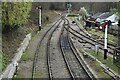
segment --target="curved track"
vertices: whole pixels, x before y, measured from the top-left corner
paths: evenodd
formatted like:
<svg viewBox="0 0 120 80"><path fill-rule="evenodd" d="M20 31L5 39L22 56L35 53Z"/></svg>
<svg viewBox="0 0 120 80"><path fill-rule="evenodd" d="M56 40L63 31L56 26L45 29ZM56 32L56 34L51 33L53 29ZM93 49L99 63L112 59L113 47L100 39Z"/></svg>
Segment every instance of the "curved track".
<svg viewBox="0 0 120 80"><path fill-rule="evenodd" d="M76 79L80 79L84 80L89 79L87 80L92 80L94 79L92 74L91 73L85 66L86 66L82 61L75 50L75 49L72 44L72 42L69 36L69 32L64 28L66 25L67 23L67 29L69 29L69 22L67 22L65 19L64 21L62 16L61 18L56 21L51 28L50 27L42 37L37 47L34 57L32 73L32 79L36 78L40 78L41 76L41 72L42 70L42 74L43 78L49 78L51 80L55 79L57 75L58 77L61 76L62 76L61 78L66 75L67 75L68 78ZM59 35L58 40L59 47L55 48L55 44L57 46L56 42L57 42L55 38L56 38L57 35ZM56 49L58 49L57 53L56 50ZM59 65L61 66L56 66ZM57 73L59 74L54 74ZM58 34L56 34L57 32ZM41 54L42 52L42 56ZM62 32L59 32L60 31ZM59 61L60 60L62 61Z"/></svg>
<svg viewBox="0 0 120 80"><path fill-rule="evenodd" d="M96 40L92 38L84 31L77 25L74 24L75 27L78 27L80 32L79 32L71 27L70 28L69 32L80 39L83 40L88 43L94 46L95 46L96 41L94 41ZM115 47L111 45L108 45L108 50L109 52L107 53L113 54ZM102 42L98 42L100 49L104 50L104 44Z"/></svg>
<svg viewBox="0 0 120 80"><path fill-rule="evenodd" d="M53 33L52 31L52 33L49 37L49 39L47 43L47 50L46 51L47 55L48 59L47 57L48 67L50 69L48 69L50 77L51 80L58 78L63 78L61 77L66 78L67 76L67 79L69 75L70 76L67 69L66 68L65 64L64 63L64 59L62 59L62 55L60 51L60 48L56 46L58 46L57 40L58 41L59 41L59 38L61 34L64 27L64 23L66 22L63 22L64 20L59 24L58 24L56 29L55 29ZM57 38L58 38L58 39L54 39Z"/></svg>
<svg viewBox="0 0 120 80"><path fill-rule="evenodd" d="M76 21L76 24L80 31L82 31L84 34L85 35L91 39L92 40L94 40L94 38L84 31L77 23ZM112 49L112 48L117 47L115 45L111 44L108 43L108 47ZM98 44L104 45L104 42L102 41L97 43L100 43ZM77 30L77 32L78 32L78 31Z"/></svg>
<svg viewBox="0 0 120 80"><path fill-rule="evenodd" d="M39 51L40 53L40 49L42 46L41 47L42 42L45 43L43 42L46 37L47 42L48 40L49 42L50 37L53 33L62 20L62 17L60 18L54 23L52 27L50 27L42 37L42 39L40 40L35 53L34 58L33 64L32 75L32 79L36 78L35 77L36 72L38 67L36 66L39 65L38 62L39 53L38 55ZM48 70L48 74L49 78L53 78L51 76L51 72L49 63L49 57L48 56L49 56L48 54L46 60L47 58L48 60L47 59ZM46 48L48 46L48 44L46 44ZM47 51L46 49L44 50Z"/></svg>
<svg viewBox="0 0 120 80"><path fill-rule="evenodd" d="M63 56L67 66L72 78L72 79L76 80L74 79L87 80L91 80L96 79L92 77L94 77L89 71L87 68L84 67L87 66L82 64L84 63L81 63L81 61L80 56L79 58L75 51L75 49L72 44L72 40L71 42L69 35L69 32L67 31L69 28L69 22L68 25L67 30L65 29L64 29L60 39L60 45Z"/></svg>

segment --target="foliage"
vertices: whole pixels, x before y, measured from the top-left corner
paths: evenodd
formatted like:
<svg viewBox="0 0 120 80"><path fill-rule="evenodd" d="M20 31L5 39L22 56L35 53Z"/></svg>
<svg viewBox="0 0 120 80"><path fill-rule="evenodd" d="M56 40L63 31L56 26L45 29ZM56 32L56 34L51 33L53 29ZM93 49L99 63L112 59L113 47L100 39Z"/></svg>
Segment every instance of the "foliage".
<svg viewBox="0 0 120 80"><path fill-rule="evenodd" d="M86 15L87 13L86 9L83 7L82 7L79 12L80 12L81 15Z"/></svg>
<svg viewBox="0 0 120 80"><path fill-rule="evenodd" d="M110 10L112 13L116 13L120 14L120 0L116 5L118 6L115 8L110 9Z"/></svg>
<svg viewBox="0 0 120 80"><path fill-rule="evenodd" d="M31 9L32 3L30 2L3 2L2 5L2 25L4 30L4 27L7 27L5 26L13 28L16 26L19 26L24 24L28 21L29 13Z"/></svg>
<svg viewBox="0 0 120 80"><path fill-rule="evenodd" d="M81 14L79 15L85 16L89 16L89 15L87 11L84 7L82 7L79 12Z"/></svg>
<svg viewBox="0 0 120 80"><path fill-rule="evenodd" d="M117 7L118 10L119 15L120 13L120 0L117 5L118 9Z"/></svg>
<svg viewBox="0 0 120 80"><path fill-rule="evenodd" d="M117 13L118 10L115 8L109 10L113 13Z"/></svg>

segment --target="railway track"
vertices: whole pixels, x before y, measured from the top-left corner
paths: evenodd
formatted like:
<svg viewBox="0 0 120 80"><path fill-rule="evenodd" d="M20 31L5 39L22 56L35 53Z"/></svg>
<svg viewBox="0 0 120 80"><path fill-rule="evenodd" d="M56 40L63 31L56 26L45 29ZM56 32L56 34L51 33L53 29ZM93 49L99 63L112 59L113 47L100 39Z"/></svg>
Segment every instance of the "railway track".
<svg viewBox="0 0 120 80"><path fill-rule="evenodd" d="M64 29L62 34L60 38L60 47L64 58L65 62L70 74L71 74L71 78L74 80L78 79L83 80L87 80L85 79L90 80L95 80L95 78L93 78L93 76L89 71L86 67L85 69L85 65L82 65L84 64L80 62L83 60L80 59L76 53L74 48L71 46L73 46L69 36L69 32L65 29Z"/></svg>
<svg viewBox="0 0 120 80"><path fill-rule="evenodd" d="M92 36L88 35L88 33L87 33L82 29L78 26L78 23L77 26L79 29L79 30L83 32L84 34L85 35L90 38L90 40L96 41L95 40ZM118 46L113 45L108 43L108 48L112 49ZM102 42L98 42L99 44L104 45L104 44L103 40ZM77 30L76 32L78 32ZM80 34L79 32L78 34ZM73 28L72 27L72 29L73 29Z"/></svg>
<svg viewBox="0 0 120 80"><path fill-rule="evenodd" d="M83 63L81 63L81 61L79 57L77 55L74 48L70 46L73 46L68 34L69 32L64 28L66 21L65 22L62 18L62 16L59 20L54 23L52 27L48 29L44 35L43 35L41 40L40 40L35 53L34 57L32 73L32 80L34 80L36 78L41 78L41 76L43 76L42 78L50 78L48 79L52 80L56 78L56 75L65 76L67 73L67 78L71 78L75 80L76 79L80 79L84 80L88 79L89 80L93 80L92 76L91 75L88 69L84 67ZM58 39L59 48L55 48L54 47L54 43L57 47L57 45L53 40L53 39L56 34L54 33L58 32L59 29L61 29L61 33L60 31ZM56 52L56 56L55 58L54 54L54 50L56 51L56 49L58 49L58 52ZM55 74L55 72L59 73L60 74ZM56 61L57 59L62 61ZM62 65L64 67L58 67L60 66ZM41 70L43 74L41 75ZM61 64L58 64L59 62ZM55 68L56 66L57 66L57 68ZM67 68L66 69L66 70L63 69ZM56 70L61 70L59 71L58 71ZM63 24L64 26L61 25ZM63 72L59 72L61 71L62 71ZM42 52L42 56L41 54ZM56 58L56 60L54 59ZM63 57L63 61L62 59ZM58 66L56 65L60 65Z"/></svg>
<svg viewBox="0 0 120 80"><path fill-rule="evenodd" d="M42 39L40 40L35 53L34 58L33 64L32 75L32 79L34 80L35 77L36 79L36 73L38 76L39 69L40 71L39 67L40 63L38 62L41 62L37 59L39 59L41 55L39 55L43 52L40 53L40 48L44 47L42 45L43 43L45 47L46 46L45 50L44 48L43 51L48 53L47 49L48 50L49 43L48 45L51 36L61 22L62 21L62 17L60 18L54 23L52 27L50 27L42 37ZM52 79L52 75L49 61L49 54L47 54L43 56L47 58L44 58L48 61L46 62L42 62L47 64L43 64L45 65L49 65L47 66L42 66L47 68L44 69L48 69L44 72L46 72L45 76L46 74L48 78L49 77L51 79Z"/></svg>
<svg viewBox="0 0 120 80"><path fill-rule="evenodd" d="M52 68L51 70L51 65L50 52L50 43L52 36L54 32L59 26L59 24L62 22L58 23L57 27L55 28L49 36L49 38L47 44L47 51L46 49L47 57L47 62L48 66L49 78L52 80L53 79Z"/></svg>
<svg viewBox="0 0 120 80"><path fill-rule="evenodd" d="M48 61L47 59L48 62L50 79L52 80L58 78L71 78L68 76L70 76L67 69L66 68L66 64L65 66L64 60L61 53L59 46L58 48L59 44L58 46L59 42L59 39L64 27L65 21L63 20L58 26L56 30L49 36L49 41L47 43L47 55L48 59L47 57Z"/></svg>
<svg viewBox="0 0 120 80"><path fill-rule="evenodd" d="M76 21L76 24L80 31L81 31L88 37L92 40L96 39L92 37L94 36L91 36L82 29L77 23ZM112 44L108 43L108 47L111 48L118 47ZM104 41L100 41L102 42L97 42L100 44L104 45Z"/></svg>
<svg viewBox="0 0 120 80"><path fill-rule="evenodd" d="M71 27L70 28L69 32L80 39L83 40L88 43L92 45L93 46L95 46L96 41L94 40L96 39L91 38L88 34L81 29L80 28L79 26L75 25L74 26L79 28L80 32L79 32ZM111 54L113 54L115 47L110 45L108 45L108 52ZM98 42L100 49L104 50L104 44L102 42Z"/></svg>

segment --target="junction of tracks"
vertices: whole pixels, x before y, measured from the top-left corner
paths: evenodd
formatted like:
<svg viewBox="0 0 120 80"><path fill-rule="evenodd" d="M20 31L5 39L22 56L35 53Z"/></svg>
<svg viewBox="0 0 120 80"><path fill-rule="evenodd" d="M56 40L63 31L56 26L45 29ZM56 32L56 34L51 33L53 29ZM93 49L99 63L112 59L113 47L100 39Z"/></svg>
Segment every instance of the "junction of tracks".
<svg viewBox="0 0 120 80"><path fill-rule="evenodd" d="M88 55L87 54L80 52L79 49L86 49L90 50L92 49L94 50L96 42L94 38L84 31L80 26L75 23L72 23L72 19L71 21L68 17L62 16L54 22L52 26L48 29L46 31L41 37L37 45L36 52L35 50L34 58L32 62L31 77L32 79L37 78L46 78L53 79L62 78L66 78L76 80L76 79L83 80L94 80L99 79L99 78L96 73L91 69L89 64L94 62L95 60L95 59L90 57L84 58L83 54L84 55ZM111 58L114 48L114 46L110 45L108 45L109 55ZM104 47L104 43L103 42L99 42L100 51L103 51ZM107 78L110 78L111 80L116 77L111 76Z"/></svg>

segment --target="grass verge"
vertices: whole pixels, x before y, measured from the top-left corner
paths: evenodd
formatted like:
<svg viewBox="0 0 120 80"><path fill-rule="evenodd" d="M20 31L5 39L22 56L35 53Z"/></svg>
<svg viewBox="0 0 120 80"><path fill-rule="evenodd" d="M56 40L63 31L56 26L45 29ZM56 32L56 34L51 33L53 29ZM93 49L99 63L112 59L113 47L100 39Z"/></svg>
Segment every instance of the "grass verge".
<svg viewBox="0 0 120 80"><path fill-rule="evenodd" d="M94 36L97 36L95 37L100 38L104 39L104 32L99 31L94 29L91 29L87 31ZM116 46L118 43L118 38L110 34L108 34L108 43L111 44L112 44ZM103 39L102 41L104 41Z"/></svg>
<svg viewBox="0 0 120 80"><path fill-rule="evenodd" d="M90 68L91 68L94 73L95 74L96 74L99 79L100 77L100 80L109 80L107 79L112 80L111 76L108 75L100 65L97 61L93 60L94 61L90 61L88 64ZM86 60L88 60L86 59L91 57L89 56L85 57L85 56L84 52L80 49L79 51L82 55L85 61Z"/></svg>
<svg viewBox="0 0 120 80"><path fill-rule="evenodd" d="M118 67L113 63L113 59L112 58L108 56L108 57L105 61L103 53L99 52L97 56L97 52L96 54L94 50L86 50L86 52L93 56L97 59L102 63L106 65L106 66L110 68L116 72L118 72Z"/></svg>

